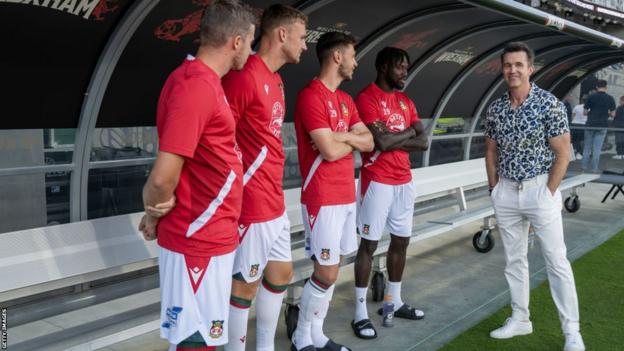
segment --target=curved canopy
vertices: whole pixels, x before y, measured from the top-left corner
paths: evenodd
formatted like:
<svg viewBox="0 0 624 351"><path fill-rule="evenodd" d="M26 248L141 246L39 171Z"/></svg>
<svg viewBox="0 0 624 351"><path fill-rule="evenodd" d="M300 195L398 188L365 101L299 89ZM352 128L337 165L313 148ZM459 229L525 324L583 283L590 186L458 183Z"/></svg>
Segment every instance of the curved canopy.
<svg viewBox="0 0 624 351"><path fill-rule="evenodd" d="M385 46L401 47L409 52L412 61L406 92L415 101L422 119L432 118L434 125L439 118L455 117L472 118L459 132L472 133L478 126L478 118L486 105L505 89L500 73L499 57L502 47L510 41L523 40L536 51L536 71L534 78L537 84L561 97L589 73L624 59L620 40L512 1L364 0L357 2L358 10L354 11L354 2L343 0L289 1L309 15L308 52L304 53L301 64L285 66L281 72L285 82L290 122L296 93L316 74L318 67L314 53L314 44L322 32L337 30L351 33L359 40L357 45L359 65L353 81L342 84L344 89L354 95L375 78L374 61L377 52ZM3 33L14 33L5 40L1 66L3 81L1 93L5 118L0 120L0 129L77 128L80 122L93 128L154 125L156 103L160 89L169 72L196 49L202 8L211 0L81 0L59 4L52 2L12 1L0 1L0 27ZM247 1L259 12L270 1Z"/></svg>

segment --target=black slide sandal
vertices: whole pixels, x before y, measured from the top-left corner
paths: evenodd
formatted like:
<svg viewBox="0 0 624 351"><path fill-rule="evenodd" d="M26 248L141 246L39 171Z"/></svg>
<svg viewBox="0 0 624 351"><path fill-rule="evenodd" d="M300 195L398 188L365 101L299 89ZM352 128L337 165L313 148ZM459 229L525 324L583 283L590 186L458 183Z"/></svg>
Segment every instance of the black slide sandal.
<svg viewBox="0 0 624 351"><path fill-rule="evenodd" d="M361 320L356 323L353 320L351 323L352 328L356 336L362 339L373 339L377 337L377 332L371 321L368 319L364 319L362 320ZM367 329L372 329L374 332L374 334L369 336L370 335L364 335L360 332Z"/></svg>
<svg viewBox="0 0 624 351"><path fill-rule="evenodd" d="M404 303L398 310L394 311L394 317L412 320L419 320L425 318L424 313L423 311L423 315L419 316L417 313L419 310ZM377 310L379 315L383 315L383 308L381 308Z"/></svg>

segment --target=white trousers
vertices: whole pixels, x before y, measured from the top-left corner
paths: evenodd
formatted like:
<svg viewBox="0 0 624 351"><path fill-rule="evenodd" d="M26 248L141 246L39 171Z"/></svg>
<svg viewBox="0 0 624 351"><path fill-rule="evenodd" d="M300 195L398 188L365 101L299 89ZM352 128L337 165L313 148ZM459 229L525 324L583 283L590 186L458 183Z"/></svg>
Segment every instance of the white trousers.
<svg viewBox="0 0 624 351"><path fill-rule="evenodd" d="M512 318L519 320L529 320L529 273L527 256L529 223L531 224L540 240L541 249L545 260L552 298L558 310L563 332L579 331L579 315L578 302L573 273L566 255L566 247L564 242L561 211L562 207L561 193L558 189L554 196L547 187L548 175L542 175L520 183L502 178L492 191L491 197L499 230L504 248L506 262L505 275L509 285L511 296Z"/></svg>

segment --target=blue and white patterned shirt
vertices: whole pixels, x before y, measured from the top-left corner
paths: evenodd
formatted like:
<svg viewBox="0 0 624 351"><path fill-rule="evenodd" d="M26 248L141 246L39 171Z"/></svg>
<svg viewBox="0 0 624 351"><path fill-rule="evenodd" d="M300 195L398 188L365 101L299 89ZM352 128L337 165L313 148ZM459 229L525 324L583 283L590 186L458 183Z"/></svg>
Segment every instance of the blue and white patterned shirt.
<svg viewBox="0 0 624 351"><path fill-rule="evenodd" d="M485 136L495 140L497 144L499 157L498 162L498 176L517 181L523 181L544 174L548 174L551 168L554 157L548 139L570 132L564 104L551 93L540 88L533 82L528 97L524 102L514 110L511 106L511 102L508 93L495 100L488 108L485 120Z"/></svg>

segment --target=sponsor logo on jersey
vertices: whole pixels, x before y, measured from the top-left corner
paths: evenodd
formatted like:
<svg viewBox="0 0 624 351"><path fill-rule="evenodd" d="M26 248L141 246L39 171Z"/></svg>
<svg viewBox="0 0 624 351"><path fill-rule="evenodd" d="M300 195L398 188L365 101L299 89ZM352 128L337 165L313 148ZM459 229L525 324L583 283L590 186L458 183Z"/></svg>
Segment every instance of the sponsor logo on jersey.
<svg viewBox="0 0 624 351"><path fill-rule="evenodd" d="M209 334L211 338L216 339L222 336L223 332L223 326L224 320L213 320L212 322L212 326L209 332Z"/></svg>
<svg viewBox="0 0 624 351"><path fill-rule="evenodd" d="M235 143L234 148L234 152L236 153L237 157L242 165L243 162L243 156L241 151L240 148L237 143Z"/></svg>
<svg viewBox="0 0 624 351"><path fill-rule="evenodd" d="M285 110L281 102L278 101L273 104L272 111L272 116L271 121L269 125L269 129L274 136L279 138L281 134L281 130L285 114Z"/></svg>
<svg viewBox="0 0 624 351"><path fill-rule="evenodd" d="M268 95L269 93L269 86L268 84L264 84L264 89L266 94Z"/></svg>
<svg viewBox="0 0 624 351"><path fill-rule="evenodd" d="M384 115L386 116L390 115L391 111L390 110L387 106L387 105L386 101L381 101L380 103L382 106L382 110Z"/></svg>
<svg viewBox="0 0 624 351"><path fill-rule="evenodd" d="M390 116L386 122L386 125L391 132L397 132L402 131L406 128L405 124L405 120L403 115L396 113Z"/></svg>
<svg viewBox="0 0 624 351"><path fill-rule="evenodd" d="M330 259L330 249L322 248L321 251L320 258L325 261Z"/></svg>
<svg viewBox="0 0 624 351"><path fill-rule="evenodd" d="M167 309L166 311L167 321L163 322L161 326L162 327L168 329L169 329L176 326L177 325L178 315L182 312L183 308L177 306L173 306L168 308Z"/></svg>
<svg viewBox="0 0 624 351"><path fill-rule="evenodd" d="M348 127L344 119L340 119L337 124L336 127L336 132L346 132L348 131Z"/></svg>

